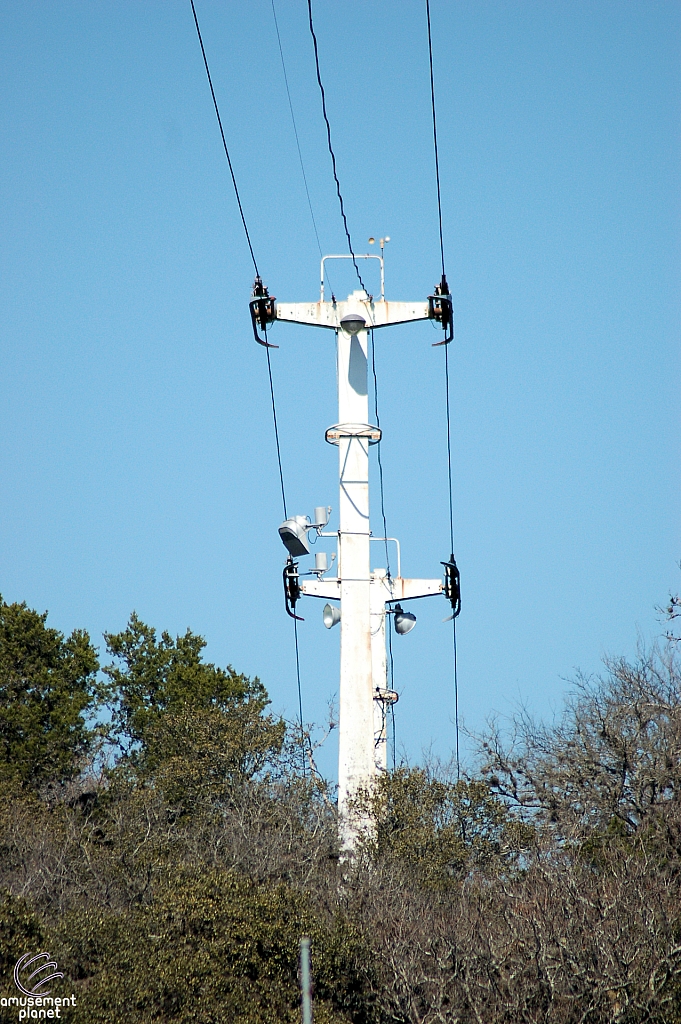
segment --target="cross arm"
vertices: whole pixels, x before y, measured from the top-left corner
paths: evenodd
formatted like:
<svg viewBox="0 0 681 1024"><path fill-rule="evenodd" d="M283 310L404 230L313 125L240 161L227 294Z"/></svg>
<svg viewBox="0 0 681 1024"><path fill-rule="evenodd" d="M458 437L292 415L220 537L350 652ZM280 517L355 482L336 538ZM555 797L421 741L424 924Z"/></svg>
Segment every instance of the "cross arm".
<svg viewBox="0 0 681 1024"><path fill-rule="evenodd" d="M441 579L416 579L396 577L385 581L387 591L386 600L391 601L414 599L441 594L443 593L443 583ZM304 595L328 599L340 599L340 583L338 579L331 578L326 580L301 580L300 587Z"/></svg>
<svg viewBox="0 0 681 1024"><path fill-rule="evenodd" d="M441 594L443 593L443 583L441 579L426 579L394 578L392 581L392 591L393 595L392 600L402 600L413 599Z"/></svg>
<svg viewBox="0 0 681 1024"><path fill-rule="evenodd" d="M327 580L301 580L300 585L301 592L305 595L328 599L340 600L340 580L332 578Z"/></svg>
<svg viewBox="0 0 681 1024"><path fill-rule="evenodd" d="M391 302L385 301L372 304L371 309L373 316L371 326L376 328L415 321L429 319L429 302Z"/></svg>
<svg viewBox="0 0 681 1024"><path fill-rule="evenodd" d="M336 311L336 304L328 302L302 303L277 303L275 305L275 318L278 320L292 322L333 329L338 328L339 318Z"/></svg>
<svg viewBox="0 0 681 1024"><path fill-rule="evenodd" d="M277 302L275 306L275 318L279 320L304 324L331 329L338 329L343 317L351 313L357 313L365 318L367 328L376 328L414 321L429 319L429 302L395 302L362 300L354 297L350 300L339 302L289 303Z"/></svg>

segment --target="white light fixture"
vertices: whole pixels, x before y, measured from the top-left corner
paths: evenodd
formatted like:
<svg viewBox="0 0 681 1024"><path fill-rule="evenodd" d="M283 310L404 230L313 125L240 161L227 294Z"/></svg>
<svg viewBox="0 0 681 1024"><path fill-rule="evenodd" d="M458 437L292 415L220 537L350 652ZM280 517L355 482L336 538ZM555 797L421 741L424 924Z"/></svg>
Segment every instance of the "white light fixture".
<svg viewBox="0 0 681 1024"><path fill-rule="evenodd" d="M323 621L324 625L328 630L340 622L341 616L340 609L327 603L323 609Z"/></svg>
<svg viewBox="0 0 681 1024"><path fill-rule="evenodd" d="M319 506L314 508L314 518L312 522L305 516L294 516L284 521L279 528L279 533L283 543L292 557L298 557L311 553L308 541L308 531L315 529L318 534L328 524L331 506Z"/></svg>
<svg viewBox="0 0 681 1024"><path fill-rule="evenodd" d="M299 516L295 516L284 521L279 528L279 533L282 541L292 557L299 557L310 553L307 537L307 531L311 525L305 517Z"/></svg>
<svg viewBox="0 0 681 1024"><path fill-rule="evenodd" d="M341 328L348 334L354 336L361 330L365 329L366 325L366 320L358 314L348 314L347 316L343 317L340 323Z"/></svg>
<svg viewBox="0 0 681 1024"><path fill-rule="evenodd" d="M416 623L416 617L413 613L404 611L399 603L394 608L394 624L396 632L400 635L405 635L413 629Z"/></svg>

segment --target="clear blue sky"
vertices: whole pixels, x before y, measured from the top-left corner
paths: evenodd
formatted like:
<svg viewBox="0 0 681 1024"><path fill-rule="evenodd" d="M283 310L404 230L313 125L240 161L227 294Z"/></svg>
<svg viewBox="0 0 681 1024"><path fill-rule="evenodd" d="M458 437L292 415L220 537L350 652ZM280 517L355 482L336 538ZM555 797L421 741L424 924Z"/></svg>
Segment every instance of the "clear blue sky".
<svg viewBox="0 0 681 1024"><path fill-rule="evenodd" d="M278 712L297 715L291 622L284 613L281 586L280 504L264 351L253 343L247 305L253 276L208 91L189 2L5 2L1 11L1 464L0 589L6 600L25 600L65 631L83 625L100 645L103 630L120 630L133 609L156 628L205 634L211 659L261 677ZM604 653L630 654L661 631L654 608L679 584L679 131L681 8L677 2L432 2L447 268L456 304L457 340L451 347L456 544L464 595L459 627L461 716L472 730L521 702L545 718L558 709L574 669L597 673ZM387 293L394 299L425 299L439 276L425 16L422 0L315 0L320 55L343 190L356 248L364 252L368 236L387 234ZM319 255L304 194L269 0L235 3L195 0L245 211L264 280L282 301L316 299ZM442 351L428 323L376 335L388 530L401 538L405 575L436 576L448 547ZM279 324L273 361L289 507L294 513L337 502L336 451L324 443L324 429L336 421L333 343L326 333ZM417 602L418 627L394 643L398 746L414 760L427 745L446 758L453 746L451 644L444 600ZM276 0L279 24L310 191L324 252L344 252L303 0ZM338 632L322 628L321 603L307 600L300 632L305 718L321 723L337 687ZM322 769L335 773L333 737L319 755ZM349 274L335 270L333 286L340 295L354 287Z"/></svg>

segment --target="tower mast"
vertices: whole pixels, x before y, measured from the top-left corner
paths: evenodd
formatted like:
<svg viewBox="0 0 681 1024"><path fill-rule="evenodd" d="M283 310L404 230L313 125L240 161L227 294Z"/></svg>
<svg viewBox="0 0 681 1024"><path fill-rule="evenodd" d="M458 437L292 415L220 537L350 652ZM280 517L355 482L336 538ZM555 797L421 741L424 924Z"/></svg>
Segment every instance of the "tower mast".
<svg viewBox="0 0 681 1024"><path fill-rule="evenodd" d="M256 329L275 319L336 331L337 347L338 422L326 430L325 440L339 449L339 527L337 533L337 577L299 579L291 558L295 583L293 606L299 594L340 602L340 654L338 804L342 843L347 852L355 847L361 834L372 826L366 815L354 806L357 797L370 793L378 772L386 769L386 709L398 696L387 688L385 639L387 613L386 604L443 593L442 579L404 579L398 559L398 576L389 576L384 568L372 570L370 525L369 479L369 447L382 439L380 429L369 422L368 383L368 332L401 323L440 318L433 313L433 302L386 302L382 291L378 301L363 291L355 291L344 301L324 301L324 259L345 257L322 258L322 287L318 303L278 303L255 290L251 305L256 340L261 341ZM286 521L279 531L292 556L307 553L306 530L321 527L298 517ZM383 285L383 259L374 255L356 258L380 258Z"/></svg>

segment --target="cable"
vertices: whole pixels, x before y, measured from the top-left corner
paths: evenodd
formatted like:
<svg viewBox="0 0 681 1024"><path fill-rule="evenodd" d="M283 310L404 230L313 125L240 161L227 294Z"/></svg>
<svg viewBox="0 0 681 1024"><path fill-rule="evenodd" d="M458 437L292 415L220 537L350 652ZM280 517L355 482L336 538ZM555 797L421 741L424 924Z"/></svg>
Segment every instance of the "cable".
<svg viewBox="0 0 681 1024"><path fill-rule="evenodd" d="M249 249L257 277L260 276L238 189L234 172L228 149L201 33L195 7L194 0L190 0L193 15L211 93L225 153L229 168L240 214ZM282 462L270 354L270 349L266 346L268 372L278 465L284 515L287 519L287 510ZM297 621L294 619L296 670L299 705L303 777L306 775L305 754L305 739L303 718ZM276 24L276 14L272 6ZM278 26L276 34L279 38ZM297 130L295 138L298 142ZM286 84L288 93L288 81Z"/></svg>
<svg viewBox="0 0 681 1024"><path fill-rule="evenodd" d="M447 441L448 488L449 502L450 551L454 552L454 535L453 502L452 468L451 447L451 425L450 402L450 381L449 376L448 353L449 346L445 344L445 371L446 405Z"/></svg>
<svg viewBox="0 0 681 1024"><path fill-rule="evenodd" d="M460 778L460 762L459 739L460 732L459 725L458 688L457 653L456 618L452 618L453 630L453 651L454 673L455 722L456 744L456 758L457 782Z"/></svg>
<svg viewBox="0 0 681 1024"><path fill-rule="evenodd" d="M388 534L384 500L384 484L381 451L381 441L376 445L379 474L380 498L383 527L383 533L385 540L386 569L388 578L391 578L388 542ZM378 399L377 376L375 356L375 335L372 328L371 336L372 371L374 384L374 413L376 420L376 426L380 429L380 421L378 409ZM388 688L394 691L394 661L392 643L392 626L388 622L388 661L389 671ZM390 705L392 729L392 750L393 772L396 767L395 732L395 717L394 704Z"/></svg>
<svg viewBox="0 0 681 1024"><path fill-rule="evenodd" d="M269 347L265 347L266 352L272 409L281 491L284 515L284 519L288 518L287 511L284 480L274 391ZM293 618L297 686L299 710L300 736L303 777L306 777L305 748L305 736L303 715L298 633L297 626L297 618Z"/></svg>
<svg viewBox="0 0 681 1024"><path fill-rule="evenodd" d="M449 362L448 357L449 345L445 345L445 375L446 397L447 447L449 509L450 543L450 552L454 552L453 488L452 479L451 432L450 389ZM460 777L460 739L459 716L458 679L456 624L456 617L452 616L453 632L453 662L454 684L455 725L457 782Z"/></svg>
<svg viewBox="0 0 681 1024"><path fill-rule="evenodd" d="M257 277L259 275L258 268L240 197L234 172L227 145L210 72L194 4L194 0L190 0L195 24L212 97L221 135L224 149L228 164L242 222L251 256Z"/></svg>
<svg viewBox="0 0 681 1024"><path fill-rule="evenodd" d="M450 409L450 345L443 345L444 351L444 382L446 394L446 467L448 474L450 489L450 550L454 553L454 503L452 485L452 421ZM459 671L457 663L457 622L455 614L452 619L452 636L454 648L454 716L457 739L457 782L461 776L461 762L459 758Z"/></svg>
<svg viewBox="0 0 681 1024"><path fill-rule="evenodd" d="M381 451L381 441L379 440L376 446L379 472L380 500L383 525L383 534L385 542L386 569L388 578L391 578L388 541L388 534L384 500L384 484ZM375 336L372 328L371 333L372 370L374 385L374 413L376 420L376 425L380 432L380 422L378 408L378 399L377 376L375 357Z"/></svg>
<svg viewBox="0 0 681 1024"><path fill-rule="evenodd" d="M284 515L284 519L288 518L287 511L284 480L278 427L269 347L265 347L266 352L272 409L278 465ZM296 618L293 619L295 651L296 674L299 710L300 734L301 752L303 777L306 777L305 735L303 714L298 631Z"/></svg>
<svg viewBox="0 0 681 1024"><path fill-rule="evenodd" d="M280 444L275 401L270 354L270 348L266 347L267 362L274 428L278 465L284 516L285 519L288 519L285 492L284 479L282 465Z"/></svg>
<svg viewBox="0 0 681 1024"><path fill-rule="evenodd" d="M309 22L309 26L313 41L317 79L321 95L323 117L326 125L328 147L332 162L333 173L343 222L349 250L358 280L363 291L368 294L361 276L353 248L337 172L335 153L332 146L331 129L326 108L325 93L321 78L317 40L314 28L312 12L312 0L307 0Z"/></svg>
<svg viewBox="0 0 681 1024"><path fill-rule="evenodd" d="M302 692L300 670L297 619L294 618L293 622L294 628L296 668L299 708L300 735L303 777L306 777L305 748L305 738L303 714L302 701Z"/></svg>
<svg viewBox="0 0 681 1024"><path fill-rule="evenodd" d="M388 649L389 681L389 689L395 690L394 673L394 663L392 643L392 625L388 622ZM395 721L395 704L391 703L390 707L392 720L392 750L393 770L395 770L396 764L396 743L395 736L396 732Z"/></svg>
<svg viewBox="0 0 681 1024"><path fill-rule="evenodd" d="M443 281L445 277L445 265L442 216L441 189L439 167L439 160L434 83L430 5L429 0L425 0L428 35L429 63L432 118L437 194L440 250ZM450 550L453 551L454 544L452 483L451 450L450 401L450 392L448 354L449 345L444 344L445 356L446 400L448 473L450 531Z"/></svg>
<svg viewBox="0 0 681 1024"><path fill-rule="evenodd" d="M437 148L437 120L435 116L435 85L433 75L433 44L430 23L430 0L426 0L426 21L428 25L428 60L430 71L430 102L433 124L433 146L435 154L435 182L437 186L437 219L439 230L439 249L442 266L442 282L445 282L444 263L444 243L442 231L442 202L439 175L439 154ZM448 476L450 503L450 551L454 554L454 502L452 482L452 420L450 404L450 345L443 345L444 351L444 379L446 414L446 469ZM459 755L459 671L457 661L457 623L456 616L452 616L452 631L454 650L454 712L456 735L457 767L457 779L461 778L461 763Z"/></svg>
<svg viewBox="0 0 681 1024"><path fill-rule="evenodd" d="M445 265L443 237L441 196L437 131L434 85L430 7L429 0L426 0L426 8L428 35L429 59L431 98L433 131L436 177L438 206L439 232L442 272L444 278L445 275Z"/></svg>
<svg viewBox="0 0 681 1024"><path fill-rule="evenodd" d="M311 217L319 251L321 257L323 254L313 209L306 175L293 107L289 86L281 40L276 13L274 0L271 0L274 21L279 50L289 106L304 185Z"/></svg>

